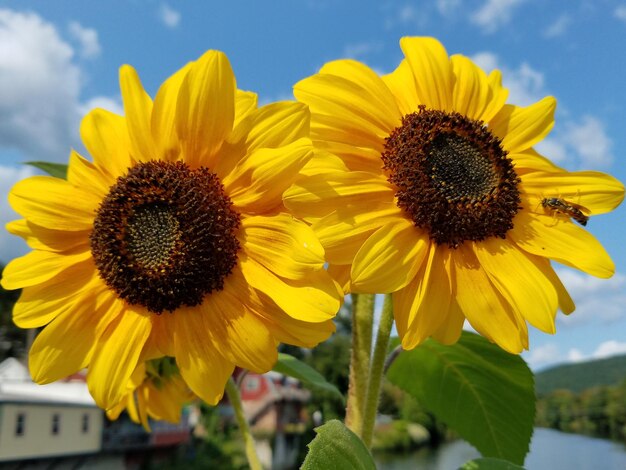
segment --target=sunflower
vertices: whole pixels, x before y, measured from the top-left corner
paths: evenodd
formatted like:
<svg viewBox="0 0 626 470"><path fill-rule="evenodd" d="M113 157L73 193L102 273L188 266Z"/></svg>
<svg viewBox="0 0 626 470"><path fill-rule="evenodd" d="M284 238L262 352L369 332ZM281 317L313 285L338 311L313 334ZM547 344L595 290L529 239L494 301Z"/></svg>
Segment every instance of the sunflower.
<svg viewBox="0 0 626 470"><path fill-rule="evenodd" d="M7 264L1 284L5 289L24 289L12 315L15 323L24 328L45 327L34 342L30 354L30 370L36 383L48 383L88 366L87 385L98 405L109 410L126 395L126 386L138 363L164 356L175 357L182 377L194 393L210 404L216 404L235 366L263 373L276 362L278 341L311 348L334 332L332 320L340 305L340 290L324 269L324 250L309 226L293 218L282 205L282 193L297 178L299 170L313 155L307 107L297 102L281 102L258 107L254 93L237 90L233 72L224 53L211 51L181 69L162 84L153 101L145 91L134 68L124 65L119 72L125 117L99 109L89 113L81 123L81 137L93 161L71 152L67 180L38 175L15 184L8 198L13 207L24 219L10 223L7 230L24 238L33 251Z"/></svg>
<svg viewBox="0 0 626 470"><path fill-rule="evenodd" d="M366 66L353 60L339 60L324 65L319 73L294 85L295 98L311 107L311 136L319 151L339 157L346 169L307 175L285 193L283 203L301 217L307 217L323 245L331 268L356 293L392 293L395 319L404 349L411 349L430 335L444 343L456 342L466 318L474 329L506 350L517 353L528 347L527 323L547 333L554 333L557 308L569 314L575 306L550 264L550 259L605 279L614 273L614 264L598 241L574 221L613 210L623 199L624 185L608 175L592 171L568 172L556 166L532 148L548 134L554 124L555 98L547 97L525 108L505 103L509 92L502 87L500 71L487 74L462 54L449 57L443 46L433 38L404 38L399 41L405 57L395 71L382 77Z"/></svg>
<svg viewBox="0 0 626 470"><path fill-rule="evenodd" d="M149 419L167 421L174 424L180 423L182 410L184 406L194 400L195 396L181 377L172 358L165 357L138 364L127 385L127 393L117 405L107 411L107 417L112 420L117 420L123 411L127 412L131 420L143 426L150 433Z"/></svg>

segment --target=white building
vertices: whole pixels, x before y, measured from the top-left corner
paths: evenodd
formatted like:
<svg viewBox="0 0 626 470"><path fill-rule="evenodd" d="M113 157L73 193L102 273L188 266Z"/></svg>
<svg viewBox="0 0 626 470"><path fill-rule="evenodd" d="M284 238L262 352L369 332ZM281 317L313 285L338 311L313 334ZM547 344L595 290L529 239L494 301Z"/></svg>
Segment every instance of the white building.
<svg viewBox="0 0 626 470"><path fill-rule="evenodd" d="M153 431L150 435L139 425L134 423L124 414L114 422L108 421L89 393L83 375L78 373L64 380L45 385L38 385L32 382L27 368L17 359L10 358L0 363L0 469L69 469L110 470L130 468L138 468L149 459L167 458L181 444L188 442L191 430L185 412L179 425L158 421L150 423Z"/></svg>
<svg viewBox="0 0 626 470"><path fill-rule="evenodd" d="M0 464L27 460L42 463L41 459L89 455L98 453L101 448L104 415L89 395L85 382L79 381L59 382L41 386L33 383L26 367L16 359L10 358L0 363Z"/></svg>

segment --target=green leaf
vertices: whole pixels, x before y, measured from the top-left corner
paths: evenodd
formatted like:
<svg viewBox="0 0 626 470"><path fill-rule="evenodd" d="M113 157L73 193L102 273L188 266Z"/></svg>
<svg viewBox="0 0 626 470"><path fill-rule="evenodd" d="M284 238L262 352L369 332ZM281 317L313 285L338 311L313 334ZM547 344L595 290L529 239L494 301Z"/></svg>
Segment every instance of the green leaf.
<svg viewBox="0 0 626 470"><path fill-rule="evenodd" d="M491 458L482 458L466 462L464 465L459 468L459 470L524 470L524 468L514 464L508 461L499 459Z"/></svg>
<svg viewBox="0 0 626 470"><path fill-rule="evenodd" d="M331 420L322 426L315 429L317 436L308 445L309 451L300 470L376 470L376 466L370 453L358 436L348 429L344 424L337 420Z"/></svg>
<svg viewBox="0 0 626 470"><path fill-rule="evenodd" d="M345 400L343 395L335 386L328 382L321 374L311 367L292 356L284 353L278 353L278 360L273 369L275 371L288 376L297 378L306 388L322 390L330 393L343 401Z"/></svg>
<svg viewBox="0 0 626 470"><path fill-rule="evenodd" d="M517 464L522 464L528 451L533 429L535 406L534 382L532 373L520 356L509 354L480 336L465 331L455 345L443 345L433 340L429 340L413 350L401 352L388 371L388 379L415 398L438 418L460 434L463 438L479 450L483 456L505 459Z"/></svg>
<svg viewBox="0 0 626 470"><path fill-rule="evenodd" d="M37 168L47 173L51 176L63 179L67 179L67 174L68 164L60 164L48 162L36 161L26 162L26 164Z"/></svg>

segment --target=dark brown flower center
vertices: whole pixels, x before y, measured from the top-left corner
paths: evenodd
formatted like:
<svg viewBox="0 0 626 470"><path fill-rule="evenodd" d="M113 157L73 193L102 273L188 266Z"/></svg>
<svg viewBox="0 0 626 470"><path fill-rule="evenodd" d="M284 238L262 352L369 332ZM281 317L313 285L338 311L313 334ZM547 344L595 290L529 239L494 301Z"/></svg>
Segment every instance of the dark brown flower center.
<svg viewBox="0 0 626 470"><path fill-rule="evenodd" d="M382 157L389 181L397 187L397 203L411 218L416 226L427 230L434 242L456 248L465 241L480 241L494 236L503 238L513 226L513 219L519 209L520 200L518 185L520 180L499 140L486 128L483 122L471 120L456 112L448 113L419 106L419 110L404 117L401 125L393 131L387 139Z"/></svg>
<svg viewBox="0 0 626 470"><path fill-rule="evenodd" d="M240 217L232 208L232 203L218 177L206 168L192 170L182 162L153 161L136 165L124 176L119 178L99 207L90 238L92 254L101 277L118 296L131 304L139 304L154 312L173 311L182 306L194 306L200 304L206 294L222 289L224 280L236 265L239 248L236 232L240 224Z"/></svg>

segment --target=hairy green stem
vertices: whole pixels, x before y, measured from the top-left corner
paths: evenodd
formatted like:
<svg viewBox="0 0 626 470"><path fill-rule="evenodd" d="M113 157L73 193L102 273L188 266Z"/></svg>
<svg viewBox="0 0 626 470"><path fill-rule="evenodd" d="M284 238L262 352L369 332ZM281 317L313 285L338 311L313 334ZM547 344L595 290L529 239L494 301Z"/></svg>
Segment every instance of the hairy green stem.
<svg viewBox="0 0 626 470"><path fill-rule="evenodd" d="M243 411L242 401L241 400L239 390L231 376L226 384L226 392L231 405L233 407L240 431L244 439L246 456L251 470L262 470L262 466L257 455L253 437Z"/></svg>
<svg viewBox="0 0 626 470"><path fill-rule="evenodd" d="M361 435L368 377L369 373L372 339L373 318L375 299L375 294L352 294L352 344L346 417L346 424L356 435Z"/></svg>
<svg viewBox="0 0 626 470"><path fill-rule="evenodd" d="M372 358L365 402L362 432L361 437L365 445L369 448L371 444L378 406L381 386L384 373L384 367L392 328L394 319L393 312L392 294L386 294L378 329L373 357Z"/></svg>

